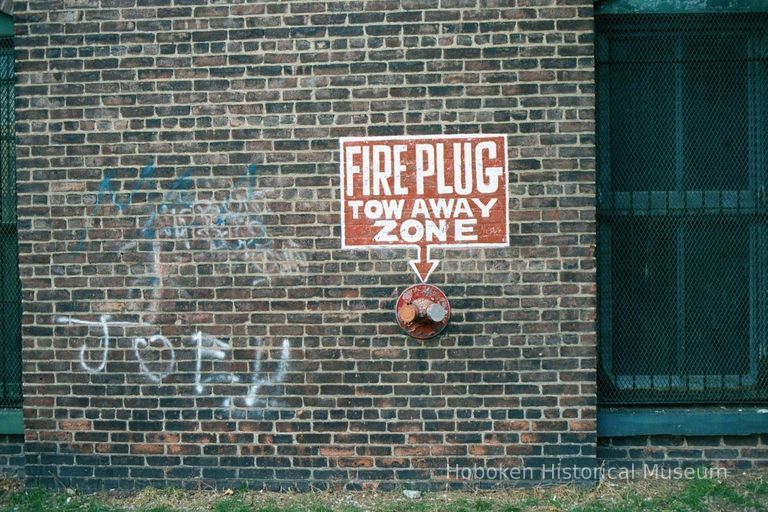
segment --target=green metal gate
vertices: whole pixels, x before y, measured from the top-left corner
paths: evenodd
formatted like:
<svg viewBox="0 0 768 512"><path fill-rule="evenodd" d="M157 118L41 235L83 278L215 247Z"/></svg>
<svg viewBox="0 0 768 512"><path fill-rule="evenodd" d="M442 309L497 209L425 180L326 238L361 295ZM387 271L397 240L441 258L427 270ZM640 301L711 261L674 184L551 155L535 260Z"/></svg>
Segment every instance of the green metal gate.
<svg viewBox="0 0 768 512"><path fill-rule="evenodd" d="M732 13L608 14L596 16L599 340L598 401L603 404L641 404L762 402L768 399L767 279L768 201L766 193L768 144L768 13Z"/></svg>
<svg viewBox="0 0 768 512"><path fill-rule="evenodd" d="M0 38L0 352L0 408L20 408L22 404L21 377L21 338L20 334L21 312L21 301L18 268L18 245L16 207L15 134L14 54L13 38Z"/></svg>

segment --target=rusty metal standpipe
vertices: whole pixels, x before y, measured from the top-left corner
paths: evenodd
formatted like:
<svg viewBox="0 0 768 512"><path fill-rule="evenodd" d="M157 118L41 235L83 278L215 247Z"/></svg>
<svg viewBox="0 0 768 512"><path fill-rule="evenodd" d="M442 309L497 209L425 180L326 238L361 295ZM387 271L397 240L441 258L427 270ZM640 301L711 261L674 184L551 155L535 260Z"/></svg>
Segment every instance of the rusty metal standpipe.
<svg viewBox="0 0 768 512"><path fill-rule="evenodd" d="M425 284L411 286L405 290L398 299L396 306L396 317L399 325L409 335L418 339L426 339L436 336L446 327L450 318L450 305L443 291L434 286Z"/></svg>

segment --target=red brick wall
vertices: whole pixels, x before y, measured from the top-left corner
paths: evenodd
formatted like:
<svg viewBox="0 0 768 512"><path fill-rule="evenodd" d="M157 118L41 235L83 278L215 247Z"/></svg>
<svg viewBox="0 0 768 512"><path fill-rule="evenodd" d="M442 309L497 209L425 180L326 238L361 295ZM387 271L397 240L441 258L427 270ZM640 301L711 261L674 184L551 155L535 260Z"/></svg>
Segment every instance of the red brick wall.
<svg viewBox="0 0 768 512"><path fill-rule="evenodd" d="M22 435L0 435L0 475L9 476L14 476L18 477L24 475L24 439Z"/></svg>
<svg viewBox="0 0 768 512"><path fill-rule="evenodd" d="M676 468L686 467L699 468L724 468L731 474L739 474L744 471L763 470L768 466L768 437L764 435L730 436L701 436L695 437L654 435L656 436L641 436L602 438L598 440L597 454L599 459L607 465L621 467L633 467L639 471L644 466L650 467L654 466Z"/></svg>
<svg viewBox="0 0 768 512"><path fill-rule="evenodd" d="M19 227L24 306L24 350L27 475L37 483L113 487L160 485L346 486L445 485L446 465L537 466L554 463L595 465L594 86L591 0L436 0L217 2L205 7L200 0L16 1ZM415 256L407 250L341 250L340 243L337 142L341 136L482 133L508 134L511 242L509 248L434 251L443 262L429 281L444 288L453 306L453 320L441 337L423 343L402 335L391 312L398 293L416 280L406 262Z"/></svg>

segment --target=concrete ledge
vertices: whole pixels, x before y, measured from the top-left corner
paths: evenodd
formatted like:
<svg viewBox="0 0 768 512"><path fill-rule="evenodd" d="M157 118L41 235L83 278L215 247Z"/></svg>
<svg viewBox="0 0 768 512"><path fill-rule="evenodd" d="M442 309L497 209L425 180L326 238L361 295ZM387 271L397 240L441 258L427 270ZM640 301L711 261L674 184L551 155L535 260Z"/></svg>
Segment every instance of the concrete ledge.
<svg viewBox="0 0 768 512"><path fill-rule="evenodd" d="M743 436L757 434L768 433L768 408L760 408L708 409L704 408L688 409L611 409L597 410L597 436L602 437L623 437L649 435L708 436L732 435Z"/></svg>

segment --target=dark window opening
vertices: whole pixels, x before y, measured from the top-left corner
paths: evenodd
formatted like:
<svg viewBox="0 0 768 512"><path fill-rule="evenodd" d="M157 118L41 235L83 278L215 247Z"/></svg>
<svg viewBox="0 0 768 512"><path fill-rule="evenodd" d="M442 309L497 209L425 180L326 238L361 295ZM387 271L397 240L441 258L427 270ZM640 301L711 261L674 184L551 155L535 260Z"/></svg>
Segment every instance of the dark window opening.
<svg viewBox="0 0 768 512"><path fill-rule="evenodd" d="M748 403L768 400L767 282L768 201L766 197L766 162L768 158L768 13L701 14L669 14L596 15L599 341L598 401L602 404Z"/></svg>

